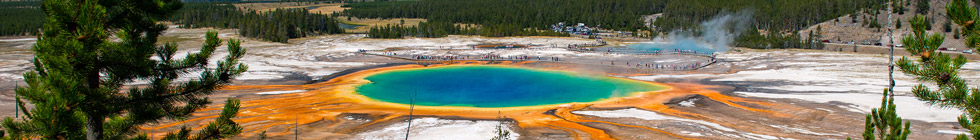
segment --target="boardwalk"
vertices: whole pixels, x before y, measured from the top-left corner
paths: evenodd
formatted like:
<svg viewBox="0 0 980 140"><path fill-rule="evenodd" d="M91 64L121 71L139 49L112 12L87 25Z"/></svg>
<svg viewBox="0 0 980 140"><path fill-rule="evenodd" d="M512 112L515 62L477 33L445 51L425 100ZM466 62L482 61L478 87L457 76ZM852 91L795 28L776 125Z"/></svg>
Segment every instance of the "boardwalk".
<svg viewBox="0 0 980 140"><path fill-rule="evenodd" d="M368 55L372 55L414 61L510 61L540 61L544 62L604 65L615 67L622 67L631 69L660 71L658 70L679 71L695 70L709 66L717 62L713 55L700 54L688 52L663 52L639 53L610 52L600 51L592 51L573 48L568 48L568 50L583 53L630 55L659 56L665 56L662 58L673 58L677 61L690 61L681 64L675 63L659 63L654 60L644 59L626 60L592 60L570 61L567 59L589 59L587 58L574 57L570 58L550 56L522 55L513 55L505 56L498 54L491 53L476 55L452 54L453 51L503 50L536 50L555 49L553 48L523 48L487 49L474 48L470 49L423 49L401 50L400 51L424 50L425 51L446 51L450 52L449 54L433 55L422 55L404 52L379 50L362 50L357 53ZM671 57L676 56L699 57L704 59L693 60Z"/></svg>

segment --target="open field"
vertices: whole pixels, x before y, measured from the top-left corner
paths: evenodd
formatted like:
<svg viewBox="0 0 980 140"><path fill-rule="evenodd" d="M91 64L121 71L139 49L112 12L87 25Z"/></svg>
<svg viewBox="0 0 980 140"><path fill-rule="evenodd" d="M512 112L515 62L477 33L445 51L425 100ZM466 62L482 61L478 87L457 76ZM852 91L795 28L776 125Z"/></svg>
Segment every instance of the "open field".
<svg viewBox="0 0 980 140"><path fill-rule="evenodd" d="M365 33L369 31L371 27L390 25L394 25L415 26L419 24L417 23L426 21L425 19L409 18L399 18L387 19L365 18L350 18L343 16L337 18L341 22L347 24L362 25L353 30L347 30L347 32L356 33ZM404 25L402 22L404 19Z"/></svg>
<svg viewBox="0 0 980 140"><path fill-rule="evenodd" d="M312 13L331 14L335 12L340 12L350 8L340 7L344 4L338 3L334 4L318 5L314 8L311 7L307 9Z"/></svg>
<svg viewBox="0 0 980 140"><path fill-rule="evenodd" d="M322 3L318 4L302 2L277 2L273 3L242 3L234 4L236 8L243 9L248 9L255 10L259 12L269 11L281 8L283 9L298 8L305 8L309 10L314 13L319 12L325 14L329 14L334 11L341 11L345 8L341 8L342 3Z"/></svg>

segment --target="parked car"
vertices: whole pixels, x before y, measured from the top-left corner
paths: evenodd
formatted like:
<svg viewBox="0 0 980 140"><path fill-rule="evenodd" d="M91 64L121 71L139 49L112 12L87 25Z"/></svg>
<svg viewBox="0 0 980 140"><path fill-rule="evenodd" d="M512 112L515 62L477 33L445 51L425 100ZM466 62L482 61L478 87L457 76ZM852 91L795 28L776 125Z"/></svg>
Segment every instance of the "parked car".
<svg viewBox="0 0 980 140"><path fill-rule="evenodd" d="M830 40L822 40L822 42L826 43L830 43Z"/></svg>
<svg viewBox="0 0 980 140"><path fill-rule="evenodd" d="M942 47L941 48L937 48L939 49L937 50L944 51L948 50L948 48Z"/></svg>
<svg viewBox="0 0 980 140"><path fill-rule="evenodd" d="M968 54L972 54L972 50L963 50L962 53Z"/></svg>
<svg viewBox="0 0 980 140"><path fill-rule="evenodd" d="M956 51L958 49L954 48L948 48L949 51Z"/></svg>
<svg viewBox="0 0 980 140"><path fill-rule="evenodd" d="M882 43L878 42L874 43L875 46L882 46Z"/></svg>
<svg viewBox="0 0 980 140"><path fill-rule="evenodd" d="M902 48L905 46L901 44L898 44L894 47Z"/></svg>

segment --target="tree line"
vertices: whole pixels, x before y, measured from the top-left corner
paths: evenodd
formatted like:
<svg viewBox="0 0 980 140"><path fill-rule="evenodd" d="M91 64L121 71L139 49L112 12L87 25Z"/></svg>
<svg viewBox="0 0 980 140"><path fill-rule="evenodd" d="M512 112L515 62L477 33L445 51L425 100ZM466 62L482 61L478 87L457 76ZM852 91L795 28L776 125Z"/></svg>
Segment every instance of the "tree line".
<svg viewBox="0 0 980 140"><path fill-rule="evenodd" d="M887 0L831 0L809 1L781 1L759 0L733 0L725 1L703 0L686 0L684 1L670 1L665 4L662 17L654 22L658 31L666 32L684 29L697 28L700 22L709 20L720 13L746 10L750 10L754 13L752 23L756 29L784 31L797 31L808 27L818 23L834 19L845 15L858 13L861 9L881 9L885 8Z"/></svg>
<svg viewBox="0 0 980 140"><path fill-rule="evenodd" d="M181 27L188 28L212 27L217 28L238 28L240 36L255 38L259 38L267 41L280 42L286 42L291 38L296 38L326 34L335 34L344 33L344 30L340 28L337 21L328 15L316 13L310 13L305 9L279 9L263 12L252 10L243 11L230 4L210 3L192 3L186 5L168 20Z"/></svg>
<svg viewBox="0 0 980 140"><path fill-rule="evenodd" d="M339 13L340 15L367 18L424 18L431 21L477 24L485 25L500 24L514 24L527 28L547 28L551 25L560 22L584 23L588 25L599 25L603 28L624 31L632 31L645 28L644 22L640 16L661 13L665 14L655 24L659 30L664 31L695 27L701 22L705 21L722 12L731 12L743 10L753 10L755 14L753 24L758 25L757 29L798 30L811 25L845 15L855 13L859 10L873 8L882 9L886 0L837 0L815 1L781 1L759 0L735 0L725 1L703 0L672 1L664 0L638 0L620 1L598 0L578 0L574 1L560 0L537 0L533 1L519 0L470 0L466 1L446 0L420 0L418 1L369 2L348 4L344 6L352 8Z"/></svg>
<svg viewBox="0 0 980 140"><path fill-rule="evenodd" d="M360 0L356 0L358 1L352 0L183 0L181 1L189 3L198 2L226 2L247 3L267 3L288 2L297 2L316 3L327 3L348 2L353 2L362 1Z"/></svg>
<svg viewBox="0 0 980 140"><path fill-rule="evenodd" d="M862 12L879 11L887 8L886 0L837 0L815 1L778 1L756 0L715 1L703 0L691 0L689 1L671 1L667 3L663 15L654 21L652 31L656 33L665 33L675 31L683 31L698 32L701 27L699 23L710 20L720 13L749 10L753 14L749 22L750 26L743 31L741 35L737 36L734 45L744 47L760 49L771 48L789 48L822 49L824 45L813 41L814 36L812 32L806 39L800 36L797 31L822 22L836 19L845 15L855 16ZM882 27L876 20L865 19L864 21L875 21L863 23L870 28ZM819 36L819 28L816 36Z"/></svg>
<svg viewBox="0 0 980 140"><path fill-rule="evenodd" d="M809 26L845 15L858 13L862 10L880 10L886 7L886 0L846 0L800 1L742 0L717 1L711 0L691 0L679 1L657 0L635 0L621 1L599 0L578 0L574 1L560 0L469 0L465 1L449 0L421 0L417 1L367 2L343 5L350 8L337 15L364 18L424 18L431 22L476 24L484 27L501 25L513 27L546 29L557 22L576 23L583 23L605 29L624 31L648 32L647 36L653 37L678 30L697 32L700 24L722 13L750 10L754 13L750 22L752 26L746 30L757 33L740 36L740 45L757 48L764 46L771 46L781 48L806 48L811 45L793 33ZM662 12L664 14L649 25L641 17ZM765 35L752 30L772 31L772 33Z"/></svg>
<svg viewBox="0 0 980 140"><path fill-rule="evenodd" d="M238 28L241 36L276 42L286 42L291 38L296 38L326 34L335 34L344 33L344 30L340 28L336 20L325 14L310 13L305 9L277 9L265 12L238 9L229 2L222 2L218 0L206 0L211 2L199 2L187 3L166 20L184 28L199 28L203 27L226 28ZM29 36L38 34L45 18L45 12L40 8L42 1L7 1L0 3L0 19L5 19L0 21L0 36ZM293 0L297 2L340 2L340 0Z"/></svg>
<svg viewBox="0 0 980 140"><path fill-rule="evenodd" d="M0 2L0 20L0 31L0 36L29 36L38 34L44 20L45 15L41 8L41 1L33 1L10 1Z"/></svg>
<svg viewBox="0 0 980 140"><path fill-rule="evenodd" d="M337 34L344 33L344 30L340 28L336 20L326 15L320 14L311 14L305 9L277 9L272 11L260 13L253 11L245 14L239 24L239 34L246 37L261 38L268 41L279 42L285 42L291 38L296 38L326 34Z"/></svg>
<svg viewBox="0 0 980 140"><path fill-rule="evenodd" d="M450 35L478 35L492 37L517 36L568 36L568 33L560 32L555 32L530 28L523 28L519 26L510 24L500 25L487 25L476 27L470 25L462 26L453 23L445 22L421 22L416 26L404 26L399 24L393 25L376 26L371 28L368 33L368 37L373 38L402 38L406 36L417 37L424 37L428 38L443 37Z"/></svg>
<svg viewBox="0 0 980 140"><path fill-rule="evenodd" d="M628 31L644 28L644 24L640 19L642 15L657 13L663 10L664 0L637 0L621 1L599 0L578 0L574 1L562 0L467 0L463 1L455 0L422 0L416 1L368 2L348 4L343 6L352 8L339 13L339 15L366 18L424 18L429 21L440 22L475 24L485 26L504 25L508 24L524 28L550 28L550 25L562 22L584 23L588 25L599 25L603 28Z"/></svg>

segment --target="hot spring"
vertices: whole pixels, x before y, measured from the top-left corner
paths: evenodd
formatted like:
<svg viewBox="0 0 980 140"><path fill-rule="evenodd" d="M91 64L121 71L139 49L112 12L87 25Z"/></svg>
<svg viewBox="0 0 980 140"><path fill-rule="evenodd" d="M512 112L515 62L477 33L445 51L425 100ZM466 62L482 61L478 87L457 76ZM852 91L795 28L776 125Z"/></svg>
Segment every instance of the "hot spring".
<svg viewBox="0 0 980 140"><path fill-rule="evenodd" d="M676 42L649 42L630 44L623 47L608 47L597 49L597 51L604 51L624 53L651 53L659 51L664 53L677 52L689 53L706 54L712 54L716 52L716 49L712 48L709 44L700 43L693 40L680 40Z"/></svg>
<svg viewBox="0 0 980 140"><path fill-rule="evenodd" d="M356 92L369 98L380 101L404 104L410 104L414 95L416 105L435 106L488 107L509 107L547 105L581 102L591 102L611 98L629 96L642 92L662 90L666 88L651 83L610 77L582 75L577 73L504 66L444 66L442 67L397 70L379 73L364 78L370 82L356 87Z"/></svg>

